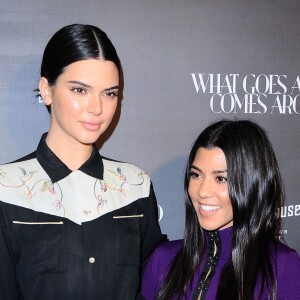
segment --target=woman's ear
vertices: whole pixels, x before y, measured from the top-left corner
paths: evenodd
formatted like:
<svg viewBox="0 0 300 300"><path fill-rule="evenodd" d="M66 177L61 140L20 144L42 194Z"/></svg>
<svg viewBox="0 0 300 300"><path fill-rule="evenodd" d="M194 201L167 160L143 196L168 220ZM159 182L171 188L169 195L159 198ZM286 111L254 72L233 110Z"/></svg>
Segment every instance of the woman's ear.
<svg viewBox="0 0 300 300"><path fill-rule="evenodd" d="M48 81L45 77L41 77L39 83L39 88L40 94L42 98L44 103L46 106L50 106L52 103L52 92L51 87L48 82Z"/></svg>

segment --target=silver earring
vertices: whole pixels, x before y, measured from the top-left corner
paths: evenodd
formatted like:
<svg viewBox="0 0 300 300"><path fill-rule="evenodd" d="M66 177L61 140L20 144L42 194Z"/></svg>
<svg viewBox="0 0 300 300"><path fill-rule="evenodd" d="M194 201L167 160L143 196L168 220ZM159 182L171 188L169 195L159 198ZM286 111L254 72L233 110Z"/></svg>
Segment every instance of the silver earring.
<svg viewBox="0 0 300 300"><path fill-rule="evenodd" d="M41 96L40 94L38 97L38 103L44 103L44 101L42 97Z"/></svg>

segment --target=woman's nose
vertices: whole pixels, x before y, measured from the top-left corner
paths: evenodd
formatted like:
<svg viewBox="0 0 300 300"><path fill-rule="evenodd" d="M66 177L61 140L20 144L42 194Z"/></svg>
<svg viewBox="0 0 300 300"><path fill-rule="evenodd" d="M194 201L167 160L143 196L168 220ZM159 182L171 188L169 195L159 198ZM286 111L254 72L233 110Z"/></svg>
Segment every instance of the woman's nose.
<svg viewBox="0 0 300 300"><path fill-rule="evenodd" d="M208 179L204 179L199 183L198 190L198 194L200 198L208 198L212 197L213 193L213 188L210 180Z"/></svg>
<svg viewBox="0 0 300 300"><path fill-rule="evenodd" d="M101 97L100 97L96 95L92 95L89 101L89 105L88 109L90 113L93 113L95 115L100 115L102 112L102 102Z"/></svg>

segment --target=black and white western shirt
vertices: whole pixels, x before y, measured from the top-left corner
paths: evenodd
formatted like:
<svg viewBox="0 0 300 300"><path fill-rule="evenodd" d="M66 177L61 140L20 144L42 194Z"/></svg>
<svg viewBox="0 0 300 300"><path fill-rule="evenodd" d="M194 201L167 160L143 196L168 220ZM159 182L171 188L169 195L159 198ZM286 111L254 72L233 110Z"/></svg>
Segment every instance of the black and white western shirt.
<svg viewBox="0 0 300 300"><path fill-rule="evenodd" d="M36 151L18 161L0 166L0 300L28 300L26 299L49 300L74 300L113 299L132 300L137 299L142 266L158 243L166 239L161 233L157 218L157 205L149 176L142 170L132 164L110 160L101 156L95 146L89 159L76 171L69 170L47 146L44 134Z"/></svg>

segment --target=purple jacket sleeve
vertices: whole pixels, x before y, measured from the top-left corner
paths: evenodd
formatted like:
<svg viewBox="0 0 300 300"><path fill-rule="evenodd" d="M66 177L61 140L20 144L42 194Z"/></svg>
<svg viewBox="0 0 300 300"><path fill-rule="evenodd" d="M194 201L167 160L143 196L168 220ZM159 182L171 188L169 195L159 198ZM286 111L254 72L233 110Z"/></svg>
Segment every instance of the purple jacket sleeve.
<svg viewBox="0 0 300 300"><path fill-rule="evenodd" d="M166 275L170 265L182 245L182 241L178 240L180 241L175 241L167 242L160 244L153 253L146 266L143 275L141 293L145 300L155 300L158 293L161 285Z"/></svg>
<svg viewBox="0 0 300 300"><path fill-rule="evenodd" d="M278 258L278 300L293 300L300 299L300 258L296 251L282 244L279 251L281 252Z"/></svg>

